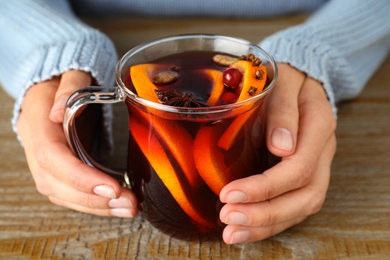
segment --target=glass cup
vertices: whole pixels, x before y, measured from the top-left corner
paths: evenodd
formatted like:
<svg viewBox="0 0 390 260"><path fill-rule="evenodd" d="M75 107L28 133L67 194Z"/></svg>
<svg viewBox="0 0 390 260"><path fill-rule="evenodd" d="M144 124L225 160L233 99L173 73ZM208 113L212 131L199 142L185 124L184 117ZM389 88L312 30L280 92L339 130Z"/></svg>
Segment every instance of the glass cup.
<svg viewBox="0 0 390 260"><path fill-rule="evenodd" d="M184 239L189 239L200 236L219 237L224 226L219 220L219 210L223 206L219 199L219 193L224 185L236 179L255 174L260 174L274 163L265 143L265 109L268 98L277 78L277 68L273 58L258 46L244 40L225 36L196 34L167 37L135 47L125 54L118 62L115 73L117 86L109 88L101 87L88 87L75 92L68 100L63 124L68 143L78 157L86 163L99 169L125 183L136 194L141 211L146 219L158 229L172 236ZM151 101L140 97L128 87L129 71L132 65L150 62L169 55L194 51L209 51L237 56L252 54L260 58L267 71L267 85L260 93L242 101L230 104L205 107L176 107ZM74 122L78 109L87 104L110 103L125 102L128 109L129 131L127 173L118 173L95 162L85 151L78 138Z"/></svg>

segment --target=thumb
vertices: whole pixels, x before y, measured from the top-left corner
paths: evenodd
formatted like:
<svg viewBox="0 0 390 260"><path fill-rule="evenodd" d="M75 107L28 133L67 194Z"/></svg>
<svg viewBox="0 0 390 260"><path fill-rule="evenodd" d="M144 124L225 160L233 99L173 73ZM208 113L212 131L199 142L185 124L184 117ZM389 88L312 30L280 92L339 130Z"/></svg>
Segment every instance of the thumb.
<svg viewBox="0 0 390 260"><path fill-rule="evenodd" d="M84 87L91 85L92 81L91 75L87 72L75 70L71 70L62 74L59 86L56 93L54 102L49 116L50 120L56 123L62 123L65 107L67 100L72 93Z"/></svg>
<svg viewBox="0 0 390 260"><path fill-rule="evenodd" d="M272 92L267 108L267 147L271 153L279 157L285 157L293 154L295 150L298 131L299 118L298 103L298 97L305 78L305 75L301 72L286 64L278 64L279 73L279 77Z"/></svg>

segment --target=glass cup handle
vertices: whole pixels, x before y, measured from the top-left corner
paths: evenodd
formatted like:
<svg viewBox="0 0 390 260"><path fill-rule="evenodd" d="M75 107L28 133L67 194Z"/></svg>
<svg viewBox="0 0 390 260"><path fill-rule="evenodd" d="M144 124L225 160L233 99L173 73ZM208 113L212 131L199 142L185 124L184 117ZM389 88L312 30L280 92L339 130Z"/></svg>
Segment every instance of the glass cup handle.
<svg viewBox="0 0 390 260"><path fill-rule="evenodd" d="M91 166L111 176L125 186L129 187L129 182L126 173L117 172L102 165L92 159L90 155L86 152L79 139L75 125L75 120L77 112L80 108L88 104L103 104L124 102L125 96L118 87L102 87L93 86L89 87L83 88L73 93L68 100L65 109L63 123L63 128L68 145L78 158L86 164Z"/></svg>

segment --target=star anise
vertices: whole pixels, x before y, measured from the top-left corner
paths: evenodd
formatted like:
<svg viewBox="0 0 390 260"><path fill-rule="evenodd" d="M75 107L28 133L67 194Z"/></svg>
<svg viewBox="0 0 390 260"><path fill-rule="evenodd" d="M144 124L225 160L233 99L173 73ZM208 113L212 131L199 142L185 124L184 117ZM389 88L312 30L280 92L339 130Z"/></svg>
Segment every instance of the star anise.
<svg viewBox="0 0 390 260"><path fill-rule="evenodd" d="M179 107L206 107L207 105L194 98L193 98L191 93L184 93L176 89L168 89L160 90L156 89L155 92L158 98L162 104Z"/></svg>

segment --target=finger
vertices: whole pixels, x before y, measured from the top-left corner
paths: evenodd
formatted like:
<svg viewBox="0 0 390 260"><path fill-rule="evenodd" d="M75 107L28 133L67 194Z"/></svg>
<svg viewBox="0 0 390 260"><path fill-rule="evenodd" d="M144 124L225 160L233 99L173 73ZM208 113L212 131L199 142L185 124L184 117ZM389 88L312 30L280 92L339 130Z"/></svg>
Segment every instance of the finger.
<svg viewBox="0 0 390 260"><path fill-rule="evenodd" d="M220 218L222 222L229 225L265 226L271 226L288 221L292 218L297 218L314 214L322 207L329 184L331 163L335 153L336 143L334 134L329 139L312 177L309 183L303 188L291 191L269 200L256 203L236 204L227 204L221 209Z"/></svg>
<svg viewBox="0 0 390 260"><path fill-rule="evenodd" d="M293 155L283 158L282 161L262 174L258 174L234 181L226 185L222 190L220 194L220 198L222 202L227 203L258 202L267 200L292 190L305 186L310 179L314 169L316 168L317 161L328 139L335 132L335 121L331 107L324 94L321 86L317 86L314 80L305 80L300 96L299 107L300 105L300 118L297 147L296 151Z"/></svg>
<svg viewBox="0 0 390 260"><path fill-rule="evenodd" d="M304 74L286 64L278 64L279 72L279 76L275 86L270 97L269 103L267 105L267 135L266 133L267 146L270 152L277 156L282 157L290 155L294 152L296 143L296 138L298 130L298 122L299 118L298 107L298 97L300 90L305 78Z"/></svg>
<svg viewBox="0 0 390 260"><path fill-rule="evenodd" d="M103 216L132 217L136 215L138 211L136 207L137 203L134 193L124 187L120 193L120 197L116 199L107 199L109 198L81 192L71 187L66 185L58 180L53 176L41 169L39 165L32 155L30 148L32 144L31 140L28 136L29 130L25 120L24 115L21 115L18 121L18 129L20 129L20 134L24 141L27 161L38 190L42 194L49 197L50 201L57 205L73 209L81 212Z"/></svg>
<svg viewBox="0 0 390 260"><path fill-rule="evenodd" d="M136 207L137 201L134 194L129 190L123 187L120 193L120 197L116 198L108 198L101 196L82 192L60 181L51 175L46 175L44 182L52 184L49 186L56 187L46 191L46 194L43 194L51 198L55 198L61 201L76 204L87 208L94 209L121 208L126 208L128 209ZM59 204L62 206L64 204Z"/></svg>
<svg viewBox="0 0 390 260"><path fill-rule="evenodd" d="M50 201L55 204L61 206L81 212L100 216L111 217L132 218L136 216L137 214L137 209L135 208L114 208L98 209L94 209L82 206L83 205L76 204L69 202L65 202L56 198L53 198L49 197Z"/></svg>
<svg viewBox="0 0 390 260"><path fill-rule="evenodd" d="M116 198L120 192L120 185L112 178L108 175L90 166L85 164L78 159L74 155L64 143L60 142L55 142L45 143L36 141L34 157L35 157L40 167L45 171L51 174L61 181L69 185L82 192L89 193L93 193L110 198Z"/></svg>
<svg viewBox="0 0 390 260"><path fill-rule="evenodd" d="M117 198L121 190L119 183L109 176L83 163L77 158L74 155L67 146L64 134L61 125L50 121L48 118L56 89L56 85L46 85L44 84L29 90L38 93L41 102L37 102L32 98L27 98L23 104L25 108L23 112L30 135L26 138L31 141L31 146L29 147L31 162L36 161L38 170L51 174L60 180L80 191L85 193L94 194L109 198ZM28 104L34 101L34 105Z"/></svg>
<svg viewBox="0 0 390 260"><path fill-rule="evenodd" d="M47 141L44 137L36 135L33 141L34 145L34 156L40 168L56 177L56 178L82 192L86 193L95 194L109 198L117 198L120 193L120 186L118 182L106 174L90 166L83 163L77 158L73 154L66 145L65 140L55 141L56 140L49 135L52 133L46 133L51 140ZM56 129L59 133L62 129ZM58 125L52 127L58 127Z"/></svg>
<svg viewBox="0 0 390 260"><path fill-rule="evenodd" d="M66 72L61 76L61 80L57 91L55 95L54 103L50 113L50 118L53 122L58 123L62 122L66 102L70 95L81 88L91 85L92 79L91 75L87 72L75 70L70 71Z"/></svg>
<svg viewBox="0 0 390 260"><path fill-rule="evenodd" d="M283 231L303 221L306 218L300 217L301 218L291 219L290 220L276 225L263 227L253 227L239 226L229 225L225 228L223 232L222 237L225 243L230 244L235 244L247 242L252 242L266 239Z"/></svg>
<svg viewBox="0 0 390 260"><path fill-rule="evenodd" d="M49 196L50 201L55 204L64 207L75 210L81 212L102 216L110 216L126 218L132 218L137 215L138 211L137 207L133 205L131 201L134 194L129 190L124 187L120 197L116 199L112 199L108 201L104 207L94 207L95 202L92 201L99 198L94 197L90 197L89 204L82 203L78 200L75 201L71 200L64 200L60 198L53 196ZM83 202L88 201L88 200L82 197L85 197L85 195L80 196L84 199L80 200Z"/></svg>
<svg viewBox="0 0 390 260"><path fill-rule="evenodd" d="M26 157L38 190L42 194L48 197L54 204L76 210L81 212L103 216L132 217L136 215L138 211L136 205L138 204L134 194L129 190L123 187L120 193L120 197L112 199L106 198L112 196L100 196L81 192L59 181L53 176L43 171L30 153L26 152ZM26 139L25 146L27 151L31 143L28 138ZM23 118L21 118L19 125L23 127Z"/></svg>
<svg viewBox="0 0 390 260"><path fill-rule="evenodd" d="M221 212L221 220L226 219L225 224L228 224L223 233L223 238L225 242L230 244L262 240L281 232L290 227L301 222L309 216L318 212L322 207L329 184L330 174L330 165L334 156L336 148L335 136L332 135L324 151L324 156L320 158L316 173L310 183L306 187L282 195L267 202L263 202L251 204L245 204L225 205ZM229 221L229 213L233 215Z"/></svg>

